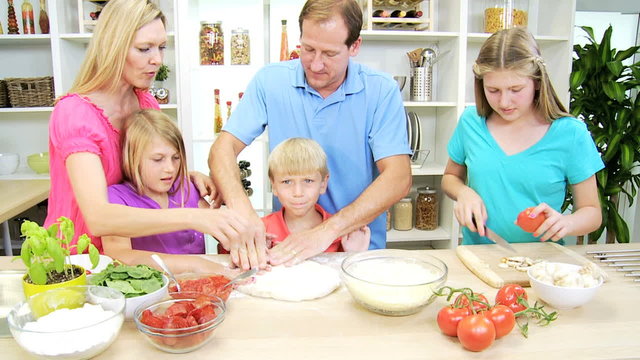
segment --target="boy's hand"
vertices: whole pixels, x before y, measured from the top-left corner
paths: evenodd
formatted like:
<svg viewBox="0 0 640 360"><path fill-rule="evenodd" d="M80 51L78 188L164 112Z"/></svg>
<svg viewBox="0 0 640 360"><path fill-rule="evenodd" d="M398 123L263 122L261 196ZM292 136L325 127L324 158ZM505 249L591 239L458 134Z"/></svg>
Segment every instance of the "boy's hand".
<svg viewBox="0 0 640 360"><path fill-rule="evenodd" d="M354 231L342 237L341 243L342 247L345 252L356 252L365 251L369 248L371 232L369 227L365 225L361 228Z"/></svg>

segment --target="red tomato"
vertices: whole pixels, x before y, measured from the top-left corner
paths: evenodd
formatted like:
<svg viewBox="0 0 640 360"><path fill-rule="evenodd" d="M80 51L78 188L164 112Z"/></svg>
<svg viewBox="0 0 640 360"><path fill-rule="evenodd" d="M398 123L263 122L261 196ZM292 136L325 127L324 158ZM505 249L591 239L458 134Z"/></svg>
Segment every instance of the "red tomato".
<svg viewBox="0 0 640 360"><path fill-rule="evenodd" d="M439 312L437 316L437 322L440 329L443 334L450 336L457 336L457 329L459 322L470 314L468 307L457 308L450 306L444 306Z"/></svg>
<svg viewBox="0 0 640 360"><path fill-rule="evenodd" d="M522 311L526 309L526 307L517 302L520 296L526 300L528 299L527 294L524 288L517 284L506 284L496 293L495 303L507 306L515 313Z"/></svg>
<svg viewBox="0 0 640 360"><path fill-rule="evenodd" d="M521 227L525 231L530 233L534 233L546 219L546 216L543 214L539 214L533 218L528 215L533 211L534 207L530 207L520 212L516 220L517 225Z"/></svg>
<svg viewBox="0 0 640 360"><path fill-rule="evenodd" d="M473 294L481 301L485 303L485 304L478 301L473 301L473 307L476 312L486 309L488 309L488 300L483 294L475 293ZM461 293L455 300L453 304L457 307L468 307L470 313L472 313L468 298Z"/></svg>
<svg viewBox="0 0 640 360"><path fill-rule="evenodd" d="M497 305L492 308L483 314L493 323L495 328L496 338L500 338L510 333L514 327L516 322L514 313L510 308L504 305Z"/></svg>
<svg viewBox="0 0 640 360"><path fill-rule="evenodd" d="M183 302L178 302L173 304L167 308L164 314L165 316L174 317L172 316L177 316L186 317L188 313L194 309L194 306L192 302L182 301Z"/></svg>
<svg viewBox="0 0 640 360"><path fill-rule="evenodd" d="M470 351L481 351L489 347L494 341L496 337L496 332L494 324L486 317L482 314L473 314L475 315L470 315L461 320L458 326L457 333L458 338L463 346Z"/></svg>
<svg viewBox="0 0 640 360"><path fill-rule="evenodd" d="M164 328L165 323L161 317L155 316L151 310L144 310L141 315L140 321L146 325L151 327L158 328Z"/></svg>

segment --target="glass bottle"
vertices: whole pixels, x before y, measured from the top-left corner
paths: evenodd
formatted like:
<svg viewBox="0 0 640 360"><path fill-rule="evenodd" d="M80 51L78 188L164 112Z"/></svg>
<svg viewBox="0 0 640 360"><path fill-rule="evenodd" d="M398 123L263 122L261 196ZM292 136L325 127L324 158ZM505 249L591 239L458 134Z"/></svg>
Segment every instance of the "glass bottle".
<svg viewBox="0 0 640 360"><path fill-rule="evenodd" d="M201 21L201 29L199 35L199 42L200 64L203 65L212 65L213 43L213 37L214 27L213 22L209 21Z"/></svg>
<svg viewBox="0 0 640 360"><path fill-rule="evenodd" d="M40 0L40 9L39 20L39 24L41 31L42 34L49 34L50 30L49 18L46 9L46 0Z"/></svg>
<svg viewBox="0 0 640 360"><path fill-rule="evenodd" d="M224 36L222 26L222 21L218 21L213 23L212 46L212 60L211 65L224 65Z"/></svg>
<svg viewBox="0 0 640 360"><path fill-rule="evenodd" d="M280 22L282 23L281 38L280 57L280 61L284 61L289 60L289 56L290 56L288 49L287 25L287 21L288 20L284 19Z"/></svg>
<svg viewBox="0 0 640 360"><path fill-rule="evenodd" d="M17 18L15 11L13 0L7 0L8 4L8 9L7 7L8 15L8 21L7 27L8 25L8 30L7 34L20 34L19 30Z"/></svg>
<svg viewBox="0 0 640 360"><path fill-rule="evenodd" d="M222 126L222 119L220 105L220 90L218 89L214 89L214 98L215 102L214 115L214 133L217 134L221 132Z"/></svg>
<svg viewBox="0 0 640 360"><path fill-rule="evenodd" d="M240 28L232 30L231 43L231 65L250 65L250 43L248 30Z"/></svg>
<svg viewBox="0 0 640 360"><path fill-rule="evenodd" d="M226 104L227 108L227 112L226 116L227 121L229 120L232 112L232 101L227 101Z"/></svg>
<svg viewBox="0 0 640 360"><path fill-rule="evenodd" d="M394 204L393 209L393 226L395 230L406 231L412 229L413 225L413 207L412 203L411 198L402 198L398 203Z"/></svg>
<svg viewBox="0 0 640 360"><path fill-rule="evenodd" d="M23 0L22 6L21 8L22 12L23 30L24 34L35 34L35 29L34 16L33 7L29 0Z"/></svg>
<svg viewBox="0 0 640 360"><path fill-rule="evenodd" d="M416 207L415 228L421 230L435 230L438 225L438 198L436 190L426 187L421 187L417 189L418 195L416 201Z"/></svg>

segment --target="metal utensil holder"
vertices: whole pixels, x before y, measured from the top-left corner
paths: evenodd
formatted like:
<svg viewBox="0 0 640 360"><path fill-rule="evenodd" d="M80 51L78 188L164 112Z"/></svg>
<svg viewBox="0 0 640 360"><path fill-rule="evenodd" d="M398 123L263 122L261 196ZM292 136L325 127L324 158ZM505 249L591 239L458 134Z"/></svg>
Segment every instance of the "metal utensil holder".
<svg viewBox="0 0 640 360"><path fill-rule="evenodd" d="M417 67L411 68L411 84L410 101L432 101L432 66L426 66L424 67Z"/></svg>

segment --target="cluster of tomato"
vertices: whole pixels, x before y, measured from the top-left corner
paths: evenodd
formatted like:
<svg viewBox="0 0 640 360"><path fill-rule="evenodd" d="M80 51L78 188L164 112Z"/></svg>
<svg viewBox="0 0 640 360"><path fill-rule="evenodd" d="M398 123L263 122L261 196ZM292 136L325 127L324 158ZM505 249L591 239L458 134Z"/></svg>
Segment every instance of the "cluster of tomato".
<svg viewBox="0 0 640 360"><path fill-rule="evenodd" d="M206 331L201 331L210 326L212 320L217 317L216 306L208 296L201 296L196 299L185 299L177 302L168 307L163 313L154 313L150 310L144 310L141 315L140 321L147 326L154 328L153 332L170 336L149 336L153 341L161 345L171 347L175 349L182 349L196 346L209 337L213 331L213 328ZM156 329L166 329L164 330L154 330Z"/></svg>
<svg viewBox="0 0 640 360"><path fill-rule="evenodd" d="M469 288L462 289L442 288L449 289L448 300L456 293L460 293L451 304L442 308L438 313L437 322L442 333L449 336L457 336L461 344L467 349L473 351L481 351L492 345L496 338L500 338L510 333L516 324L516 314L527 309L526 302L527 296L526 291L518 284L509 284L502 287L497 293L494 306L492 306L484 295L475 293Z"/></svg>
<svg viewBox="0 0 640 360"><path fill-rule="evenodd" d="M178 280L182 292L191 292L198 293L210 296L216 296L220 298L224 301L228 299L233 288L232 286L224 287L231 280L222 275L215 275L196 279ZM172 293L177 292L177 288L175 284L169 285L169 292Z"/></svg>

